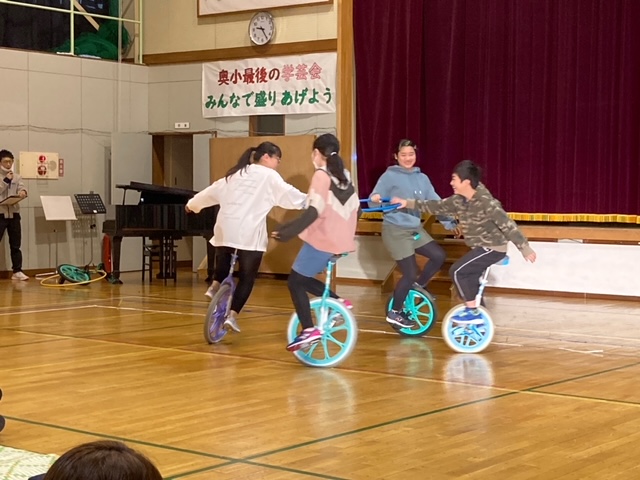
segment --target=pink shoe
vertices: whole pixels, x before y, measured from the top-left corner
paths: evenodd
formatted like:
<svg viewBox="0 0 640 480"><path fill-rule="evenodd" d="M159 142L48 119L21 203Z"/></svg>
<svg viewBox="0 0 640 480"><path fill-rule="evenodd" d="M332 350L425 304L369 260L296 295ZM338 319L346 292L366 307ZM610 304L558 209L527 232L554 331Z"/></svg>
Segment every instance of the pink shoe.
<svg viewBox="0 0 640 480"><path fill-rule="evenodd" d="M347 299L341 298L337 299L348 309L353 309L353 304Z"/></svg>
<svg viewBox="0 0 640 480"><path fill-rule="evenodd" d="M292 342L287 345L286 349L289 351L295 351L305 347L309 346L318 341L322 338L322 333L317 328L313 328L308 330L306 329L301 332Z"/></svg>

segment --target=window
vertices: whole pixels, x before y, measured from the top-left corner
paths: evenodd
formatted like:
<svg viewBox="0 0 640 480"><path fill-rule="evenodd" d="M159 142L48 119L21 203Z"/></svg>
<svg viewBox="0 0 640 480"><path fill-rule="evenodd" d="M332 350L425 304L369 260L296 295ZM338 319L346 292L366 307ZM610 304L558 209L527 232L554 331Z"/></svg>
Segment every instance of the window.
<svg viewBox="0 0 640 480"><path fill-rule="evenodd" d="M47 52L52 52L121 61L127 59L141 64L141 53L137 39L140 29L141 0L40 0L36 2L24 0L15 0L11 3L0 0L0 47L5 47ZM14 1L19 1L24 5L16 5Z"/></svg>
<svg viewBox="0 0 640 480"><path fill-rule="evenodd" d="M251 116L249 120L249 136L280 136L285 135L285 115L257 115L255 116Z"/></svg>

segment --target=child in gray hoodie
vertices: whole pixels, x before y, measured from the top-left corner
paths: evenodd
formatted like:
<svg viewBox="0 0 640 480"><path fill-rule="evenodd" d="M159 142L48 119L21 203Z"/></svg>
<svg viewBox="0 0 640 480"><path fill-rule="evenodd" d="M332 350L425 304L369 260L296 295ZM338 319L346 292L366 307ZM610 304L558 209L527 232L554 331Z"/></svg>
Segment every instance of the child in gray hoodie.
<svg viewBox="0 0 640 480"><path fill-rule="evenodd" d="M417 209L402 208L384 214L382 228L382 241L402 272L402 276L394 290L392 309L387 312L386 322L401 327L411 327L414 323L403 310L403 303L414 281L424 287L445 262L446 254L442 248L422 227L421 211ZM381 199L394 197L427 200L441 200L429 179L419 168L415 166L417 145L409 139L401 140L394 156L397 164L389 167L379 179L369 199L372 204L379 203ZM453 230L457 227L455 220L448 217L437 217L446 229ZM422 272L418 272L416 253L430 259Z"/></svg>

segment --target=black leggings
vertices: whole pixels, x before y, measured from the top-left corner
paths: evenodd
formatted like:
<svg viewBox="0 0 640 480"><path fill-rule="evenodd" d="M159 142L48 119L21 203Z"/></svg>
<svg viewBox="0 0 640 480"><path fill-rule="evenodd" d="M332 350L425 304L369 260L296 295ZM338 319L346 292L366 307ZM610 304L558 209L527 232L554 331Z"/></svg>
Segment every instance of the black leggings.
<svg viewBox="0 0 640 480"><path fill-rule="evenodd" d="M234 294L231 306L231 310L239 313L245 304L249 297L253 288L258 272L262 257L264 252L260 251L237 250L238 260L237 258L239 280ZM235 249L230 247L216 247L216 256L214 280L221 283L226 278L229 273L232 255Z"/></svg>
<svg viewBox="0 0 640 480"><path fill-rule="evenodd" d="M293 270L289 273L288 282L288 286L293 303L300 322L304 329L314 327L313 323L308 293L317 296L322 296L324 291L325 286L323 282L313 277L307 277ZM340 298L331 290L329 295L333 298Z"/></svg>
<svg viewBox="0 0 640 480"><path fill-rule="evenodd" d="M402 273L402 277L398 282L394 291L392 308L397 311L401 311L405 299L413 283L417 281L420 285L425 286L428 282L442 266L446 258L446 253L436 241L432 241L415 250L415 253L428 258L429 260L424 269L418 277L418 268L415 254L396 262Z"/></svg>
<svg viewBox="0 0 640 480"><path fill-rule="evenodd" d="M479 279L488 267L500 261L506 256L506 252L500 252L481 247L475 247L452 265L449 272L460 297L466 302L470 302L474 300L479 290Z"/></svg>

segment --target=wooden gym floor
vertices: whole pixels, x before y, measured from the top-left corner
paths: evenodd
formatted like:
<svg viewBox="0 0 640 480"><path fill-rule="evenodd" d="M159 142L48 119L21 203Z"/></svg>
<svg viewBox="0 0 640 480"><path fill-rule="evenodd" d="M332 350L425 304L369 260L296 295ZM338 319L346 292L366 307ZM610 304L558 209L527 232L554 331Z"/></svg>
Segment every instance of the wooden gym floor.
<svg viewBox="0 0 640 480"><path fill-rule="evenodd" d="M301 365L285 349L285 328L292 309L285 282L260 279L240 320L243 333L227 336L222 344L209 346L202 339L202 320L207 305L202 281L183 271L177 283L141 285L139 273L123 274L124 285L114 286L101 281L85 287L45 288L34 279L27 282L0 281L0 386L4 391L0 412L8 418L5 430L0 433L0 445L44 453L61 453L79 443L100 439L120 439L145 453L158 465L164 477L192 480L217 479L625 479L640 478L637 447L640 442L640 307L635 303L504 295L487 299L499 326L494 342L484 354L474 355L453 354L439 337L439 324L427 338L400 338L383 321L385 299L375 287L339 286L339 293L353 301L361 333L352 357L336 369L314 369ZM439 302L441 313L449 309L446 301Z"/></svg>

